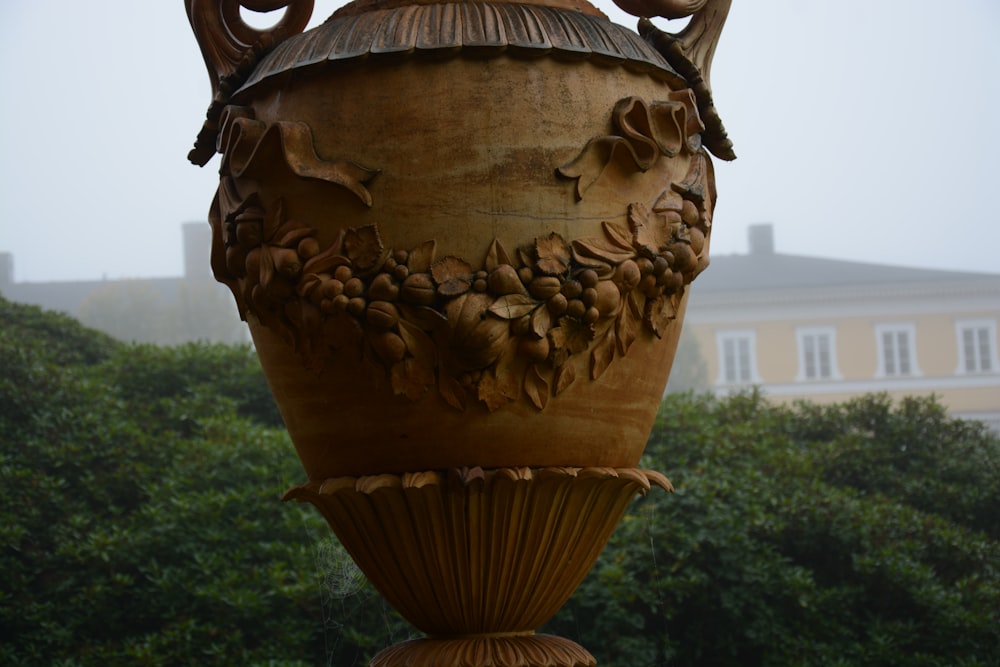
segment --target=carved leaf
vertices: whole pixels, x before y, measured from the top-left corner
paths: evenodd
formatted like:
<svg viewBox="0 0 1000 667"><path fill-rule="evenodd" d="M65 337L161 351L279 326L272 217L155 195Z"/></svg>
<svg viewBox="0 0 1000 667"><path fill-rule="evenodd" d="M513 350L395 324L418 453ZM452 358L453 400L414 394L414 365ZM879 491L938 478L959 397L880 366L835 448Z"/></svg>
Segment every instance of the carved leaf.
<svg viewBox="0 0 1000 667"><path fill-rule="evenodd" d="M597 272L599 276L604 276L612 272L611 262L589 256L580 252L574 240L574 258L577 263L583 267L593 269ZM620 262L614 261L615 265Z"/></svg>
<svg viewBox="0 0 1000 667"><path fill-rule="evenodd" d="M559 327L553 329L548 333L553 346L557 349L564 349L572 355L586 350L589 346L594 337L594 330L592 325L583 322L574 318L564 317L560 320Z"/></svg>
<svg viewBox="0 0 1000 667"><path fill-rule="evenodd" d="M376 226L373 224L347 230L344 239L344 251L359 271L364 271L374 267L380 258L384 249L381 239Z"/></svg>
<svg viewBox="0 0 1000 667"><path fill-rule="evenodd" d="M635 341L637 337L639 328L638 324L639 320L632 311L631 307L623 307L619 317L616 322L615 329L617 346L619 354L624 356Z"/></svg>
<svg viewBox="0 0 1000 667"><path fill-rule="evenodd" d="M539 271L549 275L561 275L569 269L570 261L570 249L564 239L558 234L554 232L547 237L536 239L535 249L538 258L536 265Z"/></svg>
<svg viewBox="0 0 1000 667"><path fill-rule="evenodd" d="M573 382L576 378L575 365L566 363L557 368L555 374L555 385L553 389L553 394L558 395L567 389Z"/></svg>
<svg viewBox="0 0 1000 667"><path fill-rule="evenodd" d="M444 296L457 296L470 290L473 279L473 269L469 263L459 258L452 256L448 256L430 266L431 274L438 286L438 292Z"/></svg>
<svg viewBox="0 0 1000 667"><path fill-rule="evenodd" d="M410 251L407 262L408 269L412 273L420 273L427 272L435 261L436 249L436 240L428 240L418 246Z"/></svg>
<svg viewBox="0 0 1000 667"><path fill-rule="evenodd" d="M539 338L546 336L553 324L553 320L551 312L546 306L535 310L531 316L530 325L531 331Z"/></svg>
<svg viewBox="0 0 1000 667"><path fill-rule="evenodd" d="M314 273L306 273L300 280L295 289L297 295L304 298L308 298L312 291L318 287L321 283L319 276Z"/></svg>
<svg viewBox="0 0 1000 667"><path fill-rule="evenodd" d="M411 306L407 304L397 303L397 306L402 314L404 319L425 331L437 331L446 325L447 319L444 314L432 308L421 306Z"/></svg>
<svg viewBox="0 0 1000 667"><path fill-rule="evenodd" d="M485 271L492 272L501 264L514 265L509 255L498 239L494 239L490 246L484 264Z"/></svg>
<svg viewBox="0 0 1000 667"><path fill-rule="evenodd" d="M493 412L512 400L504 389L504 388L492 371L488 371L483 373L481 378L477 386L478 396L479 400L485 403L490 412Z"/></svg>
<svg viewBox="0 0 1000 667"><path fill-rule="evenodd" d="M284 225L275 233L276 245L287 248L291 248L303 238L313 235L316 231L307 227L301 226L297 223L293 221Z"/></svg>
<svg viewBox="0 0 1000 667"><path fill-rule="evenodd" d="M661 295L655 298L647 300L644 315L644 322L658 338L662 338L669 323L674 319L675 313L674 305L668 297Z"/></svg>
<svg viewBox="0 0 1000 667"><path fill-rule="evenodd" d="M620 224L608 221L603 221L602 227L609 240L619 248L634 254L632 242L632 238L630 230Z"/></svg>
<svg viewBox="0 0 1000 667"><path fill-rule="evenodd" d="M489 311L501 318L507 320L514 320L529 314L540 304L530 296L519 294L509 294L499 298L491 304Z"/></svg>
<svg viewBox="0 0 1000 667"><path fill-rule="evenodd" d="M335 350L357 345L361 342L363 335L363 330L359 322L353 318L345 315L328 318L323 324L323 334L325 342Z"/></svg>
<svg viewBox="0 0 1000 667"><path fill-rule="evenodd" d="M339 254L339 249L332 247L310 259L303 267L303 271L307 273L322 273L341 265L350 265L351 261L346 257Z"/></svg>
<svg viewBox="0 0 1000 667"><path fill-rule="evenodd" d="M629 205L628 219L632 230L635 245L640 248L647 248L655 252L659 247L661 242L655 227L655 221L650 220L650 216L649 211L643 203L633 203Z"/></svg>
<svg viewBox="0 0 1000 667"><path fill-rule="evenodd" d="M262 248L259 254L260 266L260 271L259 282L262 287L266 289L271 283L276 271L273 254L267 248Z"/></svg>
<svg viewBox="0 0 1000 667"><path fill-rule="evenodd" d="M443 370L439 370L438 377L438 390L442 398L452 407L461 412L464 412L466 408L466 394L465 390L458 380Z"/></svg>
<svg viewBox="0 0 1000 667"><path fill-rule="evenodd" d="M392 366L390 373L390 379L393 390L396 395L404 395L413 402L425 394L428 388L434 381L434 374L432 369L426 364L415 358L408 358Z"/></svg>
<svg viewBox="0 0 1000 667"><path fill-rule="evenodd" d="M265 239L272 239L284 220L283 203L283 198L278 198L273 208L267 211L265 215L262 230L262 237Z"/></svg>
<svg viewBox="0 0 1000 667"><path fill-rule="evenodd" d="M609 330L605 336L601 340L594 348L591 354L591 379L597 380L608 368L614 358L616 345L616 338L613 330Z"/></svg>
<svg viewBox="0 0 1000 667"><path fill-rule="evenodd" d="M605 263L618 264L634 257L636 253L631 247L627 250L621 250L616 246L595 237L573 240L573 247L576 256L581 263L587 263L583 260L587 257L595 258L599 266Z"/></svg>
<svg viewBox="0 0 1000 667"><path fill-rule="evenodd" d="M432 369L436 364L436 348L433 341L427 333L415 325L408 321L401 319L398 323L400 335L403 340L406 344L407 349L412 356Z"/></svg>
<svg viewBox="0 0 1000 667"><path fill-rule="evenodd" d="M539 365L533 363L528 369L524 378L524 390L531 403L540 411L544 409L548 401L550 389L548 383L539 370Z"/></svg>

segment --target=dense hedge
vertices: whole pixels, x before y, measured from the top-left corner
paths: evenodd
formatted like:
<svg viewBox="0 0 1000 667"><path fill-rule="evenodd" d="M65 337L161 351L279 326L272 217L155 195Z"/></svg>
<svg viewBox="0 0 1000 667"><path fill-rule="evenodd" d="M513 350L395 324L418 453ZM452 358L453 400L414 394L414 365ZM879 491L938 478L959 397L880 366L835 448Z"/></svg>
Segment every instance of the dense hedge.
<svg viewBox="0 0 1000 667"><path fill-rule="evenodd" d="M0 573L0 663L15 665L361 665L379 649L412 633L361 579L312 507L277 502L282 491L303 477L252 352L246 347L195 345L167 348L119 344L62 317L0 300ZM674 495L654 492L634 505L586 582L548 629L585 644L605 666L680 665L977 665L1000 665L1000 443L979 425L950 419L934 401L913 399L894 406L883 396L868 396L837 406L774 406L755 393L724 399L681 394L666 401L649 444L646 466L668 473L678 488Z"/></svg>
<svg viewBox="0 0 1000 667"><path fill-rule="evenodd" d="M668 472L678 489L672 496L652 493L627 515L595 570L549 629L578 639L608 665L759 665L984 666L1000 664L1000 443L979 424L949 419L940 405L929 399L909 399L894 407L885 396L873 395L826 408L806 403L780 408L753 393L720 400L705 396L668 397L647 448L647 466Z"/></svg>

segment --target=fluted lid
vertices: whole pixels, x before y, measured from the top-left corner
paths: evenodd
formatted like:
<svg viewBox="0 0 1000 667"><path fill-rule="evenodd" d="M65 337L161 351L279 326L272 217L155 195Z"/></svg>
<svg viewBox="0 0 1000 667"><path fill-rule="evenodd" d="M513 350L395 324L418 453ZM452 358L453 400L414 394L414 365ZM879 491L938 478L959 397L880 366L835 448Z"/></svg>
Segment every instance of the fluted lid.
<svg viewBox="0 0 1000 667"><path fill-rule="evenodd" d="M423 54L492 57L506 54L518 57L551 57L569 60L589 60L599 64L621 66L679 86L685 86L684 80L659 53L634 32L611 22L588 3L562 0L556 4L530 4L499 1L478 2L424 3L362 0L342 8L322 25L282 42L261 61L233 98L246 97L249 91L294 70L315 69L372 58L405 57Z"/></svg>

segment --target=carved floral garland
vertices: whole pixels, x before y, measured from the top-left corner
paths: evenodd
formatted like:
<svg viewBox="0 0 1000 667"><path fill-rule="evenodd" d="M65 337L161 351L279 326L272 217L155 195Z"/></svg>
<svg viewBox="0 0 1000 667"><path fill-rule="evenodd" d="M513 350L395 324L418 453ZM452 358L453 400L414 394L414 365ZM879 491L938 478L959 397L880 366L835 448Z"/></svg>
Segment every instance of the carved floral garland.
<svg viewBox="0 0 1000 667"><path fill-rule="evenodd" d="M592 185L614 173L606 167L613 161L629 171L647 171L662 158L684 153L691 157L684 181L671 183L651 204L636 201L628 206L627 224L604 221L601 236L568 240L554 232L510 252L495 238L478 267L458 256L438 257L434 239L410 249L386 248L377 225L341 229L332 243L321 248L316 227L285 216L282 198L265 204L256 193L241 197L236 180L278 160L301 178L317 179L348 189L368 207L373 203L365 185L378 172L348 161L326 161L315 154L308 125L291 122L268 124L255 120L252 109L228 106L222 127L223 176L213 208L214 245L212 263L216 276L232 288L243 317L249 312L292 344L310 368L320 374L335 352L352 354L370 368L377 383L388 378L394 392L416 401L433 386L449 405L464 411L470 394L493 411L523 394L539 410L576 380L579 366L587 368L591 379L599 378L617 356L624 356L643 331L660 338L673 320L687 284L707 266L714 182L710 160L700 142L701 123L691 90L671 92L666 100L648 103L635 97L621 99L612 111L613 135L591 138L578 157L557 170L561 176L576 180L576 195L581 199Z"/></svg>
<svg viewBox="0 0 1000 667"><path fill-rule="evenodd" d="M387 376L394 392L416 401L434 384L447 404L464 411L470 393L493 411L523 393L538 410L577 379L577 365L567 361L588 355L590 378L599 378L617 356L624 356L643 329L659 337L674 318L686 285L707 265L706 239L711 225L704 198L710 179L708 159L701 153L695 155L685 181L671 185L651 206L634 202L628 209L628 225L604 221L602 236L567 240L555 232L511 253L495 239L479 267L455 256L437 257L433 239L409 250L386 248L376 225L342 229L333 243L321 249L315 228L285 217L281 199L267 209L253 193L224 218L221 231L225 249L225 270L243 313L250 311L265 325L281 333L315 371L322 372L334 351L355 351L380 381ZM233 184L227 178L222 187L234 196Z"/></svg>

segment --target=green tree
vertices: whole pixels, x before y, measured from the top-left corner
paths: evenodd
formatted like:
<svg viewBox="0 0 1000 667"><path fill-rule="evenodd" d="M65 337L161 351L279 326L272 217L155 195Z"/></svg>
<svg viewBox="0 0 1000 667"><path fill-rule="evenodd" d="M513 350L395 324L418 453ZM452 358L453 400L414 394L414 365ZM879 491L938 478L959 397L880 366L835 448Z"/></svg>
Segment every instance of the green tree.
<svg viewBox="0 0 1000 667"><path fill-rule="evenodd" d="M282 492L303 477L286 434L273 426L277 418L255 359L246 347L188 345L177 348L119 345L60 316L0 301L0 335L0 492L4 498L0 520L0 661L4 665L246 665L360 664L399 633L399 624L367 587L354 591L341 586L322 593L323 573L347 559L318 514L311 506L279 503ZM83 351L74 353L59 341L71 341Z"/></svg>
<svg viewBox="0 0 1000 667"><path fill-rule="evenodd" d="M885 396L868 396L840 405L779 407L751 394L727 398L678 396L667 399L649 444L646 465L670 472L677 489L674 495L654 494L638 502L622 523L593 572L550 627L592 649L603 665L760 665L983 666L1000 664L1000 521L997 514L1000 443L979 424L950 419L933 400L909 399L894 407Z"/></svg>

